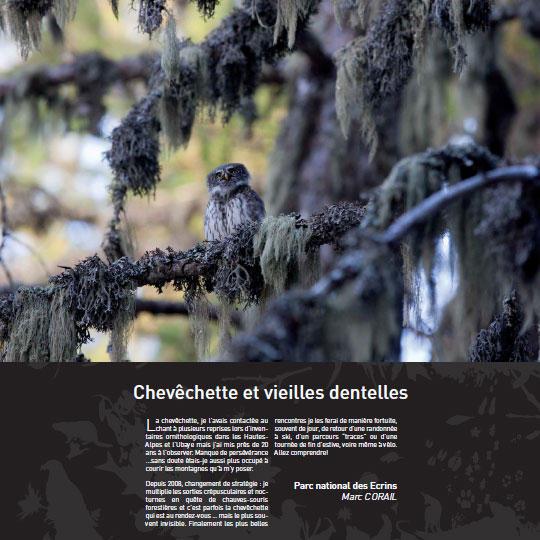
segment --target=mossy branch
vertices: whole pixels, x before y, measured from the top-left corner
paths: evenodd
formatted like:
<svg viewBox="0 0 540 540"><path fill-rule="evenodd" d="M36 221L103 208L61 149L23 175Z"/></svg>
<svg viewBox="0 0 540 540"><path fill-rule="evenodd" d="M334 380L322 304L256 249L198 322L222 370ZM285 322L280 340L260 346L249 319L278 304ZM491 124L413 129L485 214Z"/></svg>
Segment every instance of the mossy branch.
<svg viewBox="0 0 540 540"><path fill-rule="evenodd" d="M138 266L139 270L135 272L135 280L138 286L154 286L159 288L170 282L202 278L211 282L229 246L244 235L246 231L244 230L223 241L215 242L205 242L198 244L189 250L180 252L156 250L145 254L141 260L134 264ZM325 244L337 243L349 231L360 224L365 214L365 205L348 202L329 206L323 211L307 218L296 217L297 228L310 228L311 236L308 249L312 249ZM248 230L251 240L256 230ZM239 261L247 265L247 260Z"/></svg>
<svg viewBox="0 0 540 540"><path fill-rule="evenodd" d="M160 250L149 252L136 262L124 257L106 265L99 257L93 256L51 278L46 287L20 287L14 295L8 295L0 298L0 336L5 345L6 361L33 361L38 358L45 360L50 350L50 361L68 361L76 356L77 349L89 340L91 330L116 333L122 340L112 346L116 349L115 360L125 360L125 348L129 327L138 309L134 294L136 287L155 286L160 290L168 283L185 292L189 310L189 301L204 292L214 291L231 301L256 302L260 296L263 285L259 263L253 252L253 239L258 227L252 224L222 242L201 242L188 251ZM345 203L331 207L326 211L306 219L293 216L299 230L311 228L311 249L330 240L337 241L347 230L359 224L364 214L363 206ZM45 321L49 321L60 332L47 332ZM39 308L39 318L27 318L34 308ZM242 283L235 280L240 268L242 272ZM25 347L22 353L18 353L21 344ZM344 217L341 224L338 218L340 214Z"/></svg>
<svg viewBox="0 0 540 540"><path fill-rule="evenodd" d="M441 212L447 207L458 200L472 194L481 189L505 183L520 182L540 182L540 168L530 165L506 167L480 174L459 183L445 190L435 193L394 222L383 234L374 236L374 240L381 243L390 244L402 241L414 228L424 223L435 215Z"/></svg>

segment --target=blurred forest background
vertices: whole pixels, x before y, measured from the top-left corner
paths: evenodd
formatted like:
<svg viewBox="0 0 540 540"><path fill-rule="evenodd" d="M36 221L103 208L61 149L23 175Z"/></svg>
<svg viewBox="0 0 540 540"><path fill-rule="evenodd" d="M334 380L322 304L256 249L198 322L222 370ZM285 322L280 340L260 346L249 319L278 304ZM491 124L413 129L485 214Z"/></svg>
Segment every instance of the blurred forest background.
<svg viewBox="0 0 540 540"><path fill-rule="evenodd" d="M188 249L203 238L203 216L207 198L205 176L214 167L225 162L244 162L251 173L255 189L264 196L270 213L299 212L307 216L336 201L356 197L381 182L400 157L451 142L475 140L514 160L540 153L540 40L524 28L520 18L508 17L492 31L470 38L469 63L460 77L453 73L450 55L433 41L427 46L422 78L413 77L401 98L401 115L391 115L393 136L384 137L372 162L367 148L356 135L343 142L335 119L334 83L327 85L320 75L329 59L351 39L352 31L337 26L332 0L324 0L310 27L318 42L301 39L296 51L263 71L264 84L259 85L254 102L224 125L219 117L214 121L204 115L197 118L189 145L175 150L163 145L161 154L162 178L154 197L129 197L126 210L136 243L135 256L139 257L148 249L170 246L176 250ZM44 284L51 275L100 250L103 234L112 213L108 189L112 174L103 156L110 146L109 136L134 103L145 94L145 81L137 79L114 87L104 96L106 111L95 127L78 123L76 113L68 124L38 101L18 107L0 143L0 178L6 197L10 234L6 237L3 258L16 284ZM72 62L77 56L98 51L113 61L162 49L163 29L151 37L138 31L137 8L120 1L118 20L113 14L109 0L80 0L74 20L66 25L61 43L45 28L41 46L24 61L12 39L0 32L0 85L35 68ZM139 312L128 349L131 361L190 361L197 357L186 316L157 315ZM213 17L204 19L193 2L174 1L178 36L201 41L235 5L234 0L221 0ZM403 335L403 360L429 360L430 344L417 329ZM438 281L440 306L449 301L455 287L443 246ZM83 352L94 361L107 361L108 336L94 332L92 342L83 346ZM137 290L138 298L182 301L181 294L167 287L161 296L149 286ZM489 119L497 110L509 115L498 122L500 133L489 132ZM496 77L488 84L500 103L494 103L485 95L486 77ZM316 189L305 189L313 178L321 177ZM438 104L424 98L430 91L440 99ZM331 175L344 179L336 191ZM333 254L323 251L323 264L327 265ZM5 289L10 284L2 273L0 283ZM67 95L74 90L67 84L61 89Z"/></svg>

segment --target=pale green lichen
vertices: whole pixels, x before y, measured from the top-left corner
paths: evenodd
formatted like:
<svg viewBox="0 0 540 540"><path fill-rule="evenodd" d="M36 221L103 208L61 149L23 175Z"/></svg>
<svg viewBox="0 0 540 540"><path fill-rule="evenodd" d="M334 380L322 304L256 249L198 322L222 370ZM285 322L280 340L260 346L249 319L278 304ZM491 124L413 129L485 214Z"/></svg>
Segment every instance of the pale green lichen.
<svg viewBox="0 0 540 540"><path fill-rule="evenodd" d="M311 236L311 230L306 227L297 227L295 216L281 216L277 217L269 216L262 222L253 242L255 256L259 257L261 270L264 281L271 294L278 294L294 283L300 283L306 286L319 274L319 263L316 254L308 251L307 246Z"/></svg>

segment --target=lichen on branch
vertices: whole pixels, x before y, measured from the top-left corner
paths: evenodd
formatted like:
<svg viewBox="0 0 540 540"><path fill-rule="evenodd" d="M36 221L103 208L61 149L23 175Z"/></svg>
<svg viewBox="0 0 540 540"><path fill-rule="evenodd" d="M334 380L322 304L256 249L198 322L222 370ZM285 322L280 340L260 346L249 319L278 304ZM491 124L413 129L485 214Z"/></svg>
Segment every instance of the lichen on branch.
<svg viewBox="0 0 540 540"><path fill-rule="evenodd" d="M366 34L347 44L337 55L338 72L336 86L336 108L343 132L347 136L352 125L358 122L367 142L371 147L373 156L377 146L377 121L385 101L400 93L412 76L416 62L420 61L428 33L435 27L441 29L453 54L456 72L461 70L466 59L462 38L467 34L485 30L490 24L491 0L385 0L374 19L370 23Z"/></svg>
<svg viewBox="0 0 540 540"><path fill-rule="evenodd" d="M245 306L259 302L265 285L258 258L254 253L254 237L257 232L257 225L248 225L222 242L203 242L186 251L156 250L147 253L136 262L124 257L107 263L96 256L88 258L52 277L46 287L32 288L22 287L13 295L0 298L0 339L4 343L3 356L6 361L69 361L75 358L80 347L91 339L91 330L111 333L113 359L119 361L126 360L126 346L132 321L135 316L134 293L137 287L154 286L160 291L168 284L185 294L188 303L206 293L215 292L223 300ZM306 220L292 218L302 235L307 237L306 228L311 227L310 241L312 249L332 239L336 240L361 220L364 211L361 206L348 203L328 208L328 215L336 216L343 212L344 221L331 220L322 212Z"/></svg>

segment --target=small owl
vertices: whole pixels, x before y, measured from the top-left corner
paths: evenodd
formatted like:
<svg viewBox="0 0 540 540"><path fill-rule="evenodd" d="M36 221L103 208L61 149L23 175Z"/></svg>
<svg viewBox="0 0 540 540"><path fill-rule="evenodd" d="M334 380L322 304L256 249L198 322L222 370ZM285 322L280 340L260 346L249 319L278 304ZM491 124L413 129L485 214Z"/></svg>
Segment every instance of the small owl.
<svg viewBox="0 0 540 540"><path fill-rule="evenodd" d="M245 166L238 163L223 164L210 172L207 178L207 183L210 196L205 215L205 235L207 240L221 240L237 231L240 227L250 222L260 223L265 215L265 209L263 201L259 196L249 185L250 175Z"/></svg>

